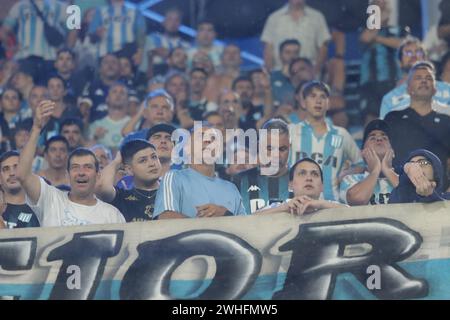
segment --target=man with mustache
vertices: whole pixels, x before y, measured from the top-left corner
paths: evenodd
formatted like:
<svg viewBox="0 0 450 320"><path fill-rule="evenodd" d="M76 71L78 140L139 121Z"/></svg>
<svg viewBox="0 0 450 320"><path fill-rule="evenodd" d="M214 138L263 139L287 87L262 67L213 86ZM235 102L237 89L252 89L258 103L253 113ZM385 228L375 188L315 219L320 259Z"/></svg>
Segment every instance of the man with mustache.
<svg viewBox="0 0 450 320"><path fill-rule="evenodd" d="M0 199L0 214L4 220L6 228L15 228L38 227L40 226L36 216L30 207L25 203L25 192L20 183L17 177L17 169L20 154L16 151L7 151L0 156Z"/></svg>
<svg viewBox="0 0 450 320"><path fill-rule="evenodd" d="M97 224L124 223L125 219L116 208L98 199L94 194L96 183L100 177L98 161L92 151L84 148L78 148L71 153L68 158L67 170L69 174L70 192L60 190L47 184L44 179L32 173L32 163L40 133L48 122L55 109L54 101L44 100L37 106L29 139L20 155L17 172L17 176L26 193L26 201L35 213L42 227L52 227Z"/></svg>
<svg viewBox="0 0 450 320"><path fill-rule="evenodd" d="M415 63L420 62L427 61L427 54L420 40L414 37L406 37L398 49L398 58L403 75L401 79L397 82L397 87L389 92L383 97L380 111L380 118L384 120L389 112L404 110L409 106L411 99L407 89L407 83L409 72ZM450 84L443 81L436 81L436 91L433 97L433 102L432 107L436 112L450 115Z"/></svg>
<svg viewBox="0 0 450 320"><path fill-rule="evenodd" d="M431 63L423 61L415 64L410 70L407 82L407 89L411 99L410 107L400 111L394 111L388 114L385 119L392 130L392 137L391 144L396 152L396 156L393 161L395 167L402 165L409 153L417 149L425 149L435 154L444 166L444 178L446 175L446 166L448 157L450 153L450 116L433 111L433 97L436 93L435 69ZM445 189L448 183L445 183Z"/></svg>

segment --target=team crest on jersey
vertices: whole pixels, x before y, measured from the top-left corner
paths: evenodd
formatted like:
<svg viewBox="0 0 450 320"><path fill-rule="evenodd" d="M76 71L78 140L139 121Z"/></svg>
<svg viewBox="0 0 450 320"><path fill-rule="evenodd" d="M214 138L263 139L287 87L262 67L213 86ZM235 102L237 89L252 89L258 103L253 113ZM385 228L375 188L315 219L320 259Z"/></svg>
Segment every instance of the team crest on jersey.
<svg viewBox="0 0 450 320"><path fill-rule="evenodd" d="M340 135L335 135L333 134L331 138L331 145L335 148L341 148L343 141L343 137Z"/></svg>
<svg viewBox="0 0 450 320"><path fill-rule="evenodd" d="M256 191L262 190L259 188L259 187L255 185L251 185L248 189L247 192Z"/></svg>
<svg viewBox="0 0 450 320"><path fill-rule="evenodd" d="M126 198L124 199L126 200L133 201L137 201L138 200L136 196L132 195L130 195Z"/></svg>
<svg viewBox="0 0 450 320"><path fill-rule="evenodd" d="M28 213L21 212L18 217L18 220L23 221L21 222L29 223L32 217L32 214Z"/></svg>
<svg viewBox="0 0 450 320"><path fill-rule="evenodd" d="M145 210L144 214L150 218L148 219L153 219L153 213L154 205L153 204L151 205L147 205L145 208Z"/></svg>

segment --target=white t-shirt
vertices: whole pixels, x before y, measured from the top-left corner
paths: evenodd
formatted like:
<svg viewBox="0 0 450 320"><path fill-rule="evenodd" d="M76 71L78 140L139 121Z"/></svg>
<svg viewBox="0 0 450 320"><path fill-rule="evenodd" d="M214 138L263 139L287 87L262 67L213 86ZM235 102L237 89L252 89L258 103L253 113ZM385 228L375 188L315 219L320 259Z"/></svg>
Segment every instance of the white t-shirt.
<svg viewBox="0 0 450 320"><path fill-rule="evenodd" d="M297 39L301 45L300 56L307 58L313 63L315 63L318 55L320 54L320 49L322 45L331 39L331 35L328 28L325 18L321 12L310 7L306 6L304 10L304 15L297 21L293 20L289 13L288 4L281 8L270 15L266 21L261 37L261 41L273 44L274 48L273 50L275 63L274 70L280 70L282 67L279 55L279 46L284 40L291 39Z"/></svg>
<svg viewBox="0 0 450 320"><path fill-rule="evenodd" d="M97 139L97 143L102 144L109 148L118 148L123 138L121 131L126 124L127 124L131 117L127 116L117 121L112 119L108 116L103 118L95 121L89 126L89 132L88 137L93 140L95 132L98 127L102 127L107 130L107 131L103 137L99 139Z"/></svg>
<svg viewBox="0 0 450 320"><path fill-rule="evenodd" d="M68 226L96 224L122 223L126 222L123 216L117 208L98 199L96 204L93 206L82 205L71 201L68 197L68 192L61 191L53 186L49 185L40 177L41 191L40 195L36 204L26 195L26 202L35 213L42 227Z"/></svg>

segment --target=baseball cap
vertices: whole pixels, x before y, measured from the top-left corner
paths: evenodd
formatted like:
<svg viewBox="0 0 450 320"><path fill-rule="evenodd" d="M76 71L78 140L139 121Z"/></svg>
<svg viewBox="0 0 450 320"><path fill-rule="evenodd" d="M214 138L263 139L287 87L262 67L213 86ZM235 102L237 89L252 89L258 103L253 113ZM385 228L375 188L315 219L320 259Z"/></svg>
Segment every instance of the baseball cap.
<svg viewBox="0 0 450 320"><path fill-rule="evenodd" d="M150 138L150 137L159 132L165 132L171 134L177 129L172 125L164 123L160 123L155 125L150 128L149 129L146 136L147 140L151 139Z"/></svg>
<svg viewBox="0 0 450 320"><path fill-rule="evenodd" d="M380 119L376 119L369 122L369 124L365 127L362 145L363 147L370 133L375 130L379 130L384 132L388 137L391 141L391 133L390 128L386 121Z"/></svg>

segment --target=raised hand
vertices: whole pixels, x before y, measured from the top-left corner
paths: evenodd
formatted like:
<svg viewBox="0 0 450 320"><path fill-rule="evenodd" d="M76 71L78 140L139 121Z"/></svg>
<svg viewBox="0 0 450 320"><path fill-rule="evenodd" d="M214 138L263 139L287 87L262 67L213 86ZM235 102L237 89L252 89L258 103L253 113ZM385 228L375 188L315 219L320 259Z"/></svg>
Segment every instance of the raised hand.
<svg viewBox="0 0 450 320"><path fill-rule="evenodd" d="M53 113L55 108L55 103L52 101L48 100L44 100L39 103L39 104L36 109L33 121L33 126L39 129L43 129L48 122Z"/></svg>
<svg viewBox="0 0 450 320"><path fill-rule="evenodd" d="M389 149L386 153L384 157L383 158L381 165L383 171L391 170L392 168L392 161L394 157L394 151L391 149Z"/></svg>
<svg viewBox="0 0 450 320"><path fill-rule="evenodd" d="M375 173L379 174L381 170L381 162L379 158L374 150L370 148L366 148L361 152L362 156L367 164L369 173Z"/></svg>
<svg viewBox="0 0 450 320"><path fill-rule="evenodd" d="M411 163L409 162L404 165L404 171L407 175L411 182L417 187L425 176L422 169L418 163Z"/></svg>
<svg viewBox="0 0 450 320"><path fill-rule="evenodd" d="M429 196L433 193L436 186L436 182L432 181L430 181L424 176L419 178L416 186L416 193L421 196Z"/></svg>

